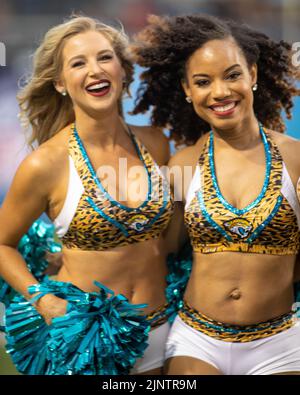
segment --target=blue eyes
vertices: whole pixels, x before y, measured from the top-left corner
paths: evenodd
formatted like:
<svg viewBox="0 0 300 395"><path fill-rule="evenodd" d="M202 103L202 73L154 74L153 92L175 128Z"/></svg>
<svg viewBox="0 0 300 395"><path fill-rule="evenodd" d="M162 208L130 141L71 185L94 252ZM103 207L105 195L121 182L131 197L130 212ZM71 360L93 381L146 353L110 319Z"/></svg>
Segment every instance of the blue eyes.
<svg viewBox="0 0 300 395"><path fill-rule="evenodd" d="M104 55L106 56L102 56L99 60L110 60L114 57L111 55Z"/></svg>
<svg viewBox="0 0 300 395"><path fill-rule="evenodd" d="M111 60L114 57L111 55L104 55L100 57L99 56L98 61L105 61L103 62ZM74 68L83 66L86 63L83 61L79 61L75 62L71 67Z"/></svg>
<svg viewBox="0 0 300 395"><path fill-rule="evenodd" d="M195 81L195 84L200 87L204 87L209 85L210 81L211 80L205 79L201 79L203 80L199 80ZM243 73L239 72L235 72L226 77L227 80L235 80Z"/></svg>
<svg viewBox="0 0 300 395"><path fill-rule="evenodd" d="M72 67L75 67L73 68L83 65L83 62L77 62L73 64Z"/></svg>

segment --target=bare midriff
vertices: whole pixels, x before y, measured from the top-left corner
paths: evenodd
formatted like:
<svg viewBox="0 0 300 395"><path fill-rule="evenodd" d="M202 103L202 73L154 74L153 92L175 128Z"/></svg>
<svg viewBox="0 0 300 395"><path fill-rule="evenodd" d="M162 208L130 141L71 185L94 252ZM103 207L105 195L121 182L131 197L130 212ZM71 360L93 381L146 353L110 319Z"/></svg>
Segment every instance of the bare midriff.
<svg viewBox="0 0 300 395"><path fill-rule="evenodd" d="M70 282L86 292L100 291L93 281L97 281L109 288L116 294L121 294L128 298L129 301L134 304L146 303L148 307L143 309L144 313L149 313L166 303L165 296L165 290L166 284L165 279L167 272L166 260L163 246L163 242L161 238L157 238L146 241L105 251L90 251L75 249L63 249L63 264L58 274L55 278L57 281Z"/></svg>
<svg viewBox="0 0 300 395"><path fill-rule="evenodd" d="M291 255L282 256L229 252L209 254L194 253L194 259L192 273L185 294L184 298L190 306L211 318L220 322L236 325L250 325L266 321L291 311L294 302L293 287L293 276L295 261L295 256Z"/></svg>

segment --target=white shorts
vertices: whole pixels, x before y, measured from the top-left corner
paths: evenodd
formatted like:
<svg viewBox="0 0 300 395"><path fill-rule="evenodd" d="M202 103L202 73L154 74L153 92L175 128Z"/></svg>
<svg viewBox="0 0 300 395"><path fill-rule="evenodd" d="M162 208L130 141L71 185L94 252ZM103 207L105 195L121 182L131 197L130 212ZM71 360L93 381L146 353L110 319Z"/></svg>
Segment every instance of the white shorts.
<svg viewBox="0 0 300 395"><path fill-rule="evenodd" d="M138 359L130 373L135 374L145 372L157 368L164 366L165 356L165 351L166 343L170 330L170 326L169 322L165 322L165 323L155 328L149 332L149 337L148 341L149 345L148 345L142 358Z"/></svg>
<svg viewBox="0 0 300 395"><path fill-rule="evenodd" d="M284 331L269 337L248 342L243 343L229 342L216 339L211 337L196 330L183 322L181 318L177 316L172 326L166 346L166 359L178 356L185 356L195 358L205 362L213 366L225 375L267 375L285 372L300 371L300 324L299 320L290 328Z"/></svg>

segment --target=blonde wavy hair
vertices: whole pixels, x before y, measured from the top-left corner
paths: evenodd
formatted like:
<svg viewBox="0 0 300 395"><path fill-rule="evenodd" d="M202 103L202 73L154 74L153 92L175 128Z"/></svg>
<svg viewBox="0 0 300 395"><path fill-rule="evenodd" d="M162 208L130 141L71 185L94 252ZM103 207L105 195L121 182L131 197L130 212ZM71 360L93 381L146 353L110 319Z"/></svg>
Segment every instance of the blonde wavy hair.
<svg viewBox="0 0 300 395"><path fill-rule="evenodd" d="M42 42L35 52L33 59L33 71L25 86L20 91L17 96L20 108L20 118L22 126L26 129L31 129L31 134L28 139L29 146L33 149L33 144L36 143L39 145L48 140L68 124L74 121L75 117L71 100L68 96L63 96L57 92L54 86L54 82L59 79L62 68L63 61L62 56L64 45L68 39L80 33L91 31L97 31L104 35L110 42L121 63L126 75L124 90L129 94L129 86L133 79L133 67L128 50L128 38L123 29L119 30L90 17L80 16L75 15L63 23L52 28L46 33ZM121 97L118 102L120 115L122 115Z"/></svg>

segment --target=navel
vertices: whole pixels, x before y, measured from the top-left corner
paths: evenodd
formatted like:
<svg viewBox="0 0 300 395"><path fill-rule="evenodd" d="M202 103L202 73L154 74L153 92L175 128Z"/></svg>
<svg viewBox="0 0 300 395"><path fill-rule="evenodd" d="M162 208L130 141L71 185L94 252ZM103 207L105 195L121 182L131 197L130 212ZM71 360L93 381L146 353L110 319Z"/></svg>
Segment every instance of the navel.
<svg viewBox="0 0 300 395"><path fill-rule="evenodd" d="M230 293L230 297L235 300L237 300L241 298L241 291L239 289L235 289Z"/></svg>

